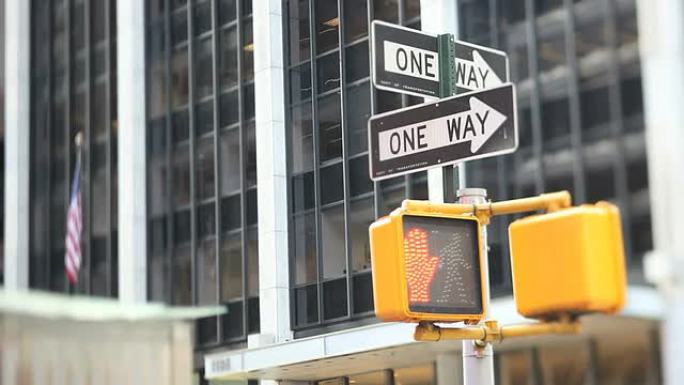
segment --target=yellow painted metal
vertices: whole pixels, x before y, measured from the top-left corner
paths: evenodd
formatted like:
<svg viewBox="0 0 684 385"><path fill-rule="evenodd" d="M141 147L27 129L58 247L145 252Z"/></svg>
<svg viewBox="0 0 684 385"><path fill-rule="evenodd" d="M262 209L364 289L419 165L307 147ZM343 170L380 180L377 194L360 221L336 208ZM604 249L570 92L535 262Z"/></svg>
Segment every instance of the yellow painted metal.
<svg viewBox="0 0 684 385"><path fill-rule="evenodd" d="M606 202L600 202L595 205L583 205L540 215L530 216L513 222L509 228L512 269L515 302L519 313L529 318L552 319L564 314L579 314L592 312L615 313L623 307L625 301L626 285L624 254L619 212L618 207Z"/></svg>
<svg viewBox="0 0 684 385"><path fill-rule="evenodd" d="M482 303L482 313L476 314L460 314L430 313L410 311L409 304L404 246L404 238L403 219L405 215L440 218L449 218L477 222L478 256L481 266L483 265L482 238L481 228L479 220L474 216L430 210L424 210L425 206L420 205L416 206L407 205L405 200L405 205L395 210L389 215L374 222L369 228L375 313L378 318L384 321L416 322L423 321L448 322L476 322L482 319L488 305L484 294L485 286L484 271L480 269L480 283Z"/></svg>
<svg viewBox="0 0 684 385"><path fill-rule="evenodd" d="M497 202L491 202L479 204L439 203L427 201L405 200L402 205L402 209L434 213L460 215L469 214L477 216L482 222L486 224L491 216L517 213L541 210L551 212L570 207L571 205L571 195L566 191L548 193L533 197Z"/></svg>
<svg viewBox="0 0 684 385"><path fill-rule="evenodd" d="M546 322L500 326L497 321L489 320L482 325L462 327L458 328L450 328L440 327L428 322L422 322L416 327L413 338L417 341L461 340L474 340L485 344L491 342L500 342L505 339L554 334L578 334L581 330L581 325L578 321Z"/></svg>

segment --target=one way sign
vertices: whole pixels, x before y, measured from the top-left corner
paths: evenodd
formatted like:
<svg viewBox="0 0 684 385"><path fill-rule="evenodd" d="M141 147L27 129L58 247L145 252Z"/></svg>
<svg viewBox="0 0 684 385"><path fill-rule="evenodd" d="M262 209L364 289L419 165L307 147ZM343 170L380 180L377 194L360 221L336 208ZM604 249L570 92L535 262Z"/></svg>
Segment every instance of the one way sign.
<svg viewBox="0 0 684 385"><path fill-rule="evenodd" d="M380 180L437 166L444 166L467 160L489 157L516 151L518 143L515 91L513 84L508 83L496 88L462 94L433 103L415 106L374 116L369 121L370 162L369 163L371 180Z"/></svg>
<svg viewBox="0 0 684 385"><path fill-rule="evenodd" d="M508 58L505 52L461 41L453 42L455 71L449 71L448 59L449 55L439 50L438 37L435 35L380 21L373 21L371 30L372 78L376 88L420 96L440 97L440 84L454 79L457 93L479 90L500 86L509 81L509 69Z"/></svg>

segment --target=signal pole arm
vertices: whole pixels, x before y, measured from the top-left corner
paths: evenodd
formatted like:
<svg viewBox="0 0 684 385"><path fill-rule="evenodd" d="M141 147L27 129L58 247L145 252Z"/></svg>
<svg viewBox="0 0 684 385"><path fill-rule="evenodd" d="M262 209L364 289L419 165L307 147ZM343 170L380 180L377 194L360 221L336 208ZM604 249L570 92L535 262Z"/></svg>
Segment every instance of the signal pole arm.
<svg viewBox="0 0 684 385"><path fill-rule="evenodd" d="M555 322L544 322L525 324L500 326L497 321L490 320L481 325L458 328L442 328L431 323L427 322L422 322L417 325L414 335L414 339L418 341L463 340L475 340L479 346L483 346L491 342L500 342L506 339L522 337L556 334L575 334L580 332L581 327L579 322L568 319Z"/></svg>
<svg viewBox="0 0 684 385"><path fill-rule="evenodd" d="M456 203L437 203L429 201L405 200L402 205L403 209L419 210L438 213L463 215L466 214L472 214L476 216L485 224L489 222L490 217L497 215L502 215L535 211L542 211L551 212L570 207L571 205L571 195L566 191L542 194L536 197L525 198L505 201L470 204Z"/></svg>

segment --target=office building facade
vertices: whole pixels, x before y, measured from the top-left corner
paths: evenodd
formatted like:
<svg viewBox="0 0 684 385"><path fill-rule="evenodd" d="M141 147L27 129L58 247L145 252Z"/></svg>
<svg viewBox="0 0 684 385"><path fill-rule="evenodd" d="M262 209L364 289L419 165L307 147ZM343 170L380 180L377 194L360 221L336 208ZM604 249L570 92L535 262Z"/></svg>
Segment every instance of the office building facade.
<svg viewBox="0 0 684 385"><path fill-rule="evenodd" d="M446 201L453 201L456 182L434 183L426 171L373 183L368 176L367 120L372 115L424 102L422 98L377 90L370 83L369 23L380 20L428 31L444 13L454 16L457 38L508 52L512 79L517 88L520 146L516 153L467 163L467 186L486 188L492 200L511 199L564 189L572 192L575 204L608 199L621 207L630 285L629 306L617 320L593 317L582 336L539 339L502 345L496 360L497 378L506 383L660 382L658 320L662 310L656 290L645 283L642 260L653 245L638 29L636 0L461 0L454 2L407 0L148 0L35 0L1 7L27 26L8 25L2 41L23 42L25 49L14 55L6 74L29 77L30 82L11 82L11 95L24 95L26 109L13 105L0 129L1 142L12 129L11 145L22 151L8 152L2 176L6 187L13 181L4 204L12 209L5 220L21 235L6 246L5 276L12 275L8 286L97 296L126 297L128 274L145 288L137 300L185 306L222 305L228 312L197 321L195 365L198 381L270 379L360 384L444 384L458 377L459 346L442 342L431 345L412 342L411 325L381 324L374 317L367 225L399 206L404 199L427 199L438 188ZM507 228L513 217L503 217L488 227L492 314L504 321L519 321L513 307ZM72 181L79 157L84 225L81 246L83 261L77 285L69 285L64 274L64 231ZM144 202L143 211L132 210L123 194ZM614 321L631 336L624 339L610 327ZM132 36L141 44L121 44ZM133 141L142 147L121 147Z"/></svg>

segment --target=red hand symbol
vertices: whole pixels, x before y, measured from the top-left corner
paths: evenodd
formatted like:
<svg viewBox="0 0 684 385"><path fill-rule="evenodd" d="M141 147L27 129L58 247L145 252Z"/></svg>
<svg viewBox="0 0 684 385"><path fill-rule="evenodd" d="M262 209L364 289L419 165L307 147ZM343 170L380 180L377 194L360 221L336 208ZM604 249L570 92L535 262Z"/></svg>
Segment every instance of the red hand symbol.
<svg viewBox="0 0 684 385"><path fill-rule="evenodd" d="M417 228L412 228L408 232L404 239L405 258L406 268L406 277L408 282L409 300L412 303L420 302L423 303L430 301L430 287L436 273L439 262L439 257L429 255L428 240L428 235L424 230Z"/></svg>

